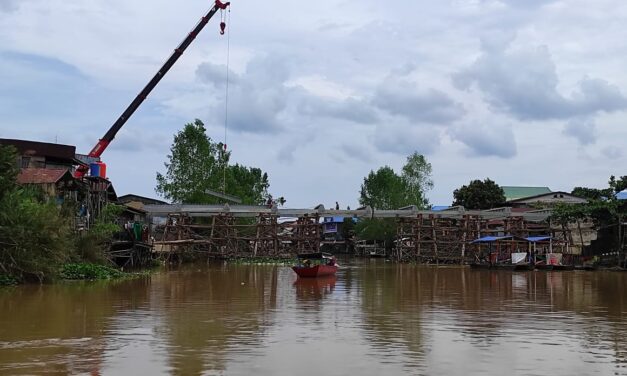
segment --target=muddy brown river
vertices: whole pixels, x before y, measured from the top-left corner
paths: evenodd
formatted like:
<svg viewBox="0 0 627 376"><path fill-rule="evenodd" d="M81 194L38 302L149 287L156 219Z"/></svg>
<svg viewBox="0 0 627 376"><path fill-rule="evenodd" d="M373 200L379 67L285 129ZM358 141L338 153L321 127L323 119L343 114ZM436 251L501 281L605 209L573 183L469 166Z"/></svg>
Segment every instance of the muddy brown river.
<svg viewBox="0 0 627 376"><path fill-rule="evenodd" d="M288 266L196 265L157 273L133 280L0 288L0 375L46 374L125 375L559 375L627 375L627 272L495 272L458 267L435 268L388 263L382 260L346 260L335 278L299 280Z"/></svg>

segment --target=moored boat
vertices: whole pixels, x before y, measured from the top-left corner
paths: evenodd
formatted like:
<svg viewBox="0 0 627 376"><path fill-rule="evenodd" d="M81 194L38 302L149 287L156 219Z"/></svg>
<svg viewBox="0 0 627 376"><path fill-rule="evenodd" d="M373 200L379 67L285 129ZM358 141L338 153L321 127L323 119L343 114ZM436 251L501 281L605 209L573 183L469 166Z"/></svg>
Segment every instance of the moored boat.
<svg viewBox="0 0 627 376"><path fill-rule="evenodd" d="M311 253L298 255L298 264L292 267L294 271L299 277L312 278L333 275L337 272L338 265L334 256L327 253L317 252L319 253Z"/></svg>

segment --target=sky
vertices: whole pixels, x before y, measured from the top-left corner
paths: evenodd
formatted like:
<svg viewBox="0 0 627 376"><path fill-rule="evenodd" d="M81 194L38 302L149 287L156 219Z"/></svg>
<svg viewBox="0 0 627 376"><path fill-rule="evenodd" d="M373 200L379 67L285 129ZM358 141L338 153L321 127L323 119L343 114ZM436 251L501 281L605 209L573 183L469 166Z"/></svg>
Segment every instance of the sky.
<svg viewBox="0 0 627 376"><path fill-rule="evenodd" d="M203 121L212 140L226 142L235 162L260 168L269 174L271 194L287 198L286 207L312 207L319 204L357 207L360 185L371 170L387 165L399 172L407 156L415 151L426 156L433 169L434 188L427 195L433 205L451 204L454 190L472 180L489 178L501 185L547 186L553 190L571 191L574 186L605 188L610 175L627 175L627 26L627 2L620 0L460 0L383 2L370 0L269 1L233 0L231 12L225 15L229 35L219 36L219 16L212 20L113 141L103 156L118 195L132 193L155 198L156 171L162 172L175 133L197 118ZM0 137L75 145L78 152L87 154L212 4L206 0L0 0Z"/></svg>

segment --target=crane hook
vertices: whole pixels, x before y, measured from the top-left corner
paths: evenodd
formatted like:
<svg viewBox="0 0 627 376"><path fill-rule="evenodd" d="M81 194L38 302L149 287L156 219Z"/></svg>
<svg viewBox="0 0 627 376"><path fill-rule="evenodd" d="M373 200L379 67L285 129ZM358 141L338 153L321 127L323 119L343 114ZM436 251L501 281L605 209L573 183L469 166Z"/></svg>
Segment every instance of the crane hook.
<svg viewBox="0 0 627 376"><path fill-rule="evenodd" d="M215 0L215 4L216 8L224 10L225 9L230 5L230 2L223 3L219 0Z"/></svg>
<svg viewBox="0 0 627 376"><path fill-rule="evenodd" d="M220 24L220 35L224 35L225 33L226 24L223 20Z"/></svg>

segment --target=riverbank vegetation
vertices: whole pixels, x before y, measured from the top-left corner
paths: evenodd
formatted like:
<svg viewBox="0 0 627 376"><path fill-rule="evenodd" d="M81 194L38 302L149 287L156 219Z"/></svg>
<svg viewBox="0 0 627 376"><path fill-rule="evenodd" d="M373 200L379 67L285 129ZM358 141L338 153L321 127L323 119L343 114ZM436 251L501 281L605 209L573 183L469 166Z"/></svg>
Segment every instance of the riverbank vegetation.
<svg viewBox="0 0 627 376"><path fill-rule="evenodd" d="M577 187L573 189L572 194L588 200L588 203L578 204L568 204L562 203L556 204L553 208L551 219L563 226L568 226L574 223L578 228L582 222L589 220L593 222L594 226L599 232L599 237L605 238L604 246L609 250L613 249L617 250L621 250L625 249L625 236L622 224L627 223L627 201L617 199L618 194L627 188L627 176L622 176L618 179L614 176L610 176L608 183L608 187L604 189L599 189L583 187Z"/></svg>
<svg viewBox="0 0 627 376"><path fill-rule="evenodd" d="M105 264L104 250L107 242L117 228L112 222L112 216L118 209L113 206L107 208L89 231L77 232L73 225L74 214L77 209L70 203L59 205L34 187L17 185L17 178L19 171L16 165L17 155L14 147L0 146L0 284L12 284L18 282L44 282L62 278L64 265L72 263L88 263Z"/></svg>

